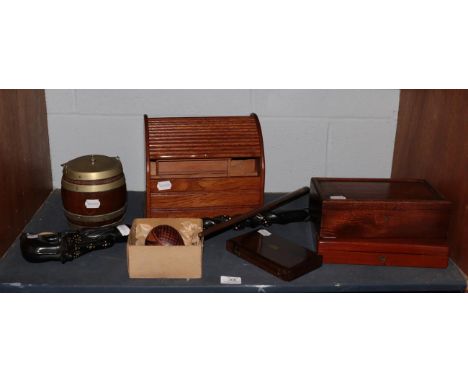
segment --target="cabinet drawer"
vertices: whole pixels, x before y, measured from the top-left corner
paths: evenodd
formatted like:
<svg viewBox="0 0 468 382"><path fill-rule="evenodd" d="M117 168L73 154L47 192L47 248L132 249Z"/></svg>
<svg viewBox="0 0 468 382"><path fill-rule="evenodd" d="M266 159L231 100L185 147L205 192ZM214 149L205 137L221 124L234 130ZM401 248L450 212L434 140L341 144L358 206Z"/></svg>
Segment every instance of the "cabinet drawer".
<svg viewBox="0 0 468 382"><path fill-rule="evenodd" d="M357 252L335 251L318 252L323 258L323 264L353 264L389 266L412 267L447 268L449 257L442 255L431 256L423 255L397 254L383 254L355 251Z"/></svg>
<svg viewBox="0 0 468 382"><path fill-rule="evenodd" d="M262 188L262 181L260 177L235 177L231 178L225 177L227 178L186 178L150 180L150 191L153 193L184 192L191 191L195 192L202 191L210 192L217 191L231 191L248 190L260 192ZM159 181L165 181L170 179L171 185L171 189L169 190L159 191L157 186Z"/></svg>
<svg viewBox="0 0 468 382"><path fill-rule="evenodd" d="M159 178L166 176L206 176L210 175L215 176L227 176L228 172L228 160L224 159L218 160L188 160L166 161L160 161L156 162L156 174Z"/></svg>
<svg viewBox="0 0 468 382"><path fill-rule="evenodd" d="M166 209L152 208L150 211L150 217L168 217L172 218L181 217L185 218L194 217L202 218L207 217L213 217L221 215L225 215L232 216L243 214L248 212L257 206L234 206L230 207L209 207L199 208L173 209Z"/></svg>
<svg viewBox="0 0 468 382"><path fill-rule="evenodd" d="M150 197L151 199L151 208L170 208L174 209L181 208L217 207L224 207L233 205L238 206L257 206L261 201L261 196L259 192L250 192L246 191L242 192L216 192L210 193L206 192L200 193L195 192L191 193L186 192L180 193L160 192L162 193L152 193Z"/></svg>

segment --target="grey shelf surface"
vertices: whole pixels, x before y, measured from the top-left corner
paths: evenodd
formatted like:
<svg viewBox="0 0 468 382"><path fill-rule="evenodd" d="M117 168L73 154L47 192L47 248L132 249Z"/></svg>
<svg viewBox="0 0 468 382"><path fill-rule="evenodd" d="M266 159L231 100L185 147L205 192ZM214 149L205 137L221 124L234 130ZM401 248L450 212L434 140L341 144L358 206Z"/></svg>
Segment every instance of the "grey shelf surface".
<svg viewBox="0 0 468 382"><path fill-rule="evenodd" d="M205 241L203 260L203 277L199 279L128 279L125 244L120 243L109 249L92 252L68 263L53 262L34 264L26 262L21 255L18 238L0 261L0 292L423 292L463 292L466 288L466 279L451 260L447 269L366 266L356 265L336 265L328 264L291 282L285 282L228 252L224 249L226 240L248 231L229 231ZM69 229L63 213L61 199L59 190L54 190L26 227L26 232L61 231ZM307 223L292 223L285 226L278 225L267 228L273 233L310 248L315 248L311 224ZM144 216L144 192L128 192L128 208L124 221L129 224L134 218ZM221 275L241 277L242 285L225 285L219 283ZM286 205L283 210L307 207L307 196ZM279 196L278 194L265 194L267 202Z"/></svg>

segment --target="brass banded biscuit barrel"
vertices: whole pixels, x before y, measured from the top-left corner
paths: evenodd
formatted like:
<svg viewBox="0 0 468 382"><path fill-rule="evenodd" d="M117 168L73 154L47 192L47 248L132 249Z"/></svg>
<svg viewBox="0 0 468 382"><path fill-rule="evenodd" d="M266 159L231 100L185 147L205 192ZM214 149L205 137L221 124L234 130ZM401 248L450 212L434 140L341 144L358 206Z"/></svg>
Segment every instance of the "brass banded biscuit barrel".
<svg viewBox="0 0 468 382"><path fill-rule="evenodd" d="M122 221L126 208L127 196L125 178L119 157L110 157L102 155L86 155L72 160L62 165L63 167L62 186L61 191L64 210L67 219L72 227L100 227L118 224Z"/></svg>

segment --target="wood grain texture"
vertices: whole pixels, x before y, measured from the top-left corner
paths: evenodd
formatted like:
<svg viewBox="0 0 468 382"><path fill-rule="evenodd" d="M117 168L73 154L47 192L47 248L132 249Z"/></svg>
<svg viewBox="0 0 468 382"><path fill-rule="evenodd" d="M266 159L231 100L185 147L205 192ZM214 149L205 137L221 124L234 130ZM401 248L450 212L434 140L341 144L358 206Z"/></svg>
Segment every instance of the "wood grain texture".
<svg viewBox="0 0 468 382"><path fill-rule="evenodd" d="M312 183L316 193L315 197L322 202L322 214L320 236L324 238L420 238L446 238L449 220L450 202L445 200L426 182L421 180L389 179L348 179L314 178ZM338 197L345 199L332 199Z"/></svg>
<svg viewBox="0 0 468 382"><path fill-rule="evenodd" d="M156 162L157 164L156 176L160 178L170 176L187 176L191 175L199 178L201 174L205 176L227 176L228 170L228 159L220 159L218 160L190 160L168 161L161 160Z"/></svg>
<svg viewBox="0 0 468 382"><path fill-rule="evenodd" d="M171 192L165 193L161 192L161 193L151 195L151 205L155 208L186 208L209 207L228 207L226 201L230 201L230 206L250 206L254 207L259 204L260 198L258 192L252 191L245 191L241 192L235 191L219 191L215 192L203 192L203 199L198 192L187 192L175 193Z"/></svg>
<svg viewBox="0 0 468 382"><path fill-rule="evenodd" d="M115 189L101 192L76 192L67 190L62 188L61 192L64 209L70 212L81 215L92 216L106 214L120 209L125 206L126 200L126 187L125 185ZM87 199L96 199L100 201L100 208L86 208L85 203Z"/></svg>
<svg viewBox="0 0 468 382"><path fill-rule="evenodd" d="M24 227L52 190L52 182L45 96L43 90L0 90L0 183L0 209L2 216L0 227L0 255L1 257L9 246Z"/></svg>
<svg viewBox="0 0 468 382"><path fill-rule="evenodd" d="M396 179L355 179L313 178L311 184L311 203L321 205L321 218L318 241L318 253L324 257L325 263L434 267L446 267L448 263L448 250L447 235L450 216L450 202L443 199L441 195L424 180Z"/></svg>
<svg viewBox="0 0 468 382"><path fill-rule="evenodd" d="M151 212L152 216L156 216L162 218L184 218L207 217L213 217L221 215L228 215L228 216L244 214L252 210L252 206L237 206L233 207L202 207L179 209L181 208L153 208Z"/></svg>
<svg viewBox="0 0 468 382"><path fill-rule="evenodd" d="M352 264L418 267L445 268L448 266L448 247L447 240L442 239L348 239L334 240L318 238L318 251L323 257L323 263Z"/></svg>
<svg viewBox="0 0 468 382"><path fill-rule="evenodd" d="M319 246L322 251L363 251L373 253L389 253L412 254L421 254L431 256L448 256L448 249L446 240L440 239L365 239L359 239L361 238L334 240L319 238L318 242Z"/></svg>
<svg viewBox="0 0 468 382"><path fill-rule="evenodd" d="M321 236L326 237L350 238L354 237L373 238L446 238L449 221L450 202L442 201L432 202L420 201L422 202L405 201L389 203L384 201L380 202L361 202L331 201L323 201L322 215Z"/></svg>
<svg viewBox="0 0 468 382"><path fill-rule="evenodd" d="M151 193L159 193L163 192L165 193L187 191L201 191L205 192L224 191L245 191L261 188L261 179L257 177L225 177L221 179L219 178L214 179L212 178L189 178L171 179L172 186L170 190L164 191L159 191L157 187L158 180L150 179L150 189Z"/></svg>
<svg viewBox="0 0 468 382"><path fill-rule="evenodd" d="M179 158L177 159L212 158L255 157L261 156L260 143L260 138L258 133L255 119L251 117L185 117L181 118L148 118L147 122L148 130L148 139L147 143L150 159Z"/></svg>
<svg viewBox="0 0 468 382"><path fill-rule="evenodd" d="M149 118L145 115L146 165L147 169L146 178L147 204L146 213L147 217L157 217L168 216L169 212L174 212L173 216L200 217L215 216L223 214L235 215L244 212L247 207L252 209L263 204L263 197L265 178L265 167L262 134L257 116L253 114L245 117L193 117L171 118ZM158 191L158 181L171 181L172 187L168 190ZM188 215L177 213L185 210Z"/></svg>
<svg viewBox="0 0 468 382"><path fill-rule="evenodd" d="M430 255L420 254L392 253L378 254L370 252L360 251L350 251L346 250L338 251L327 250L319 252L323 259L323 263L328 264L354 264L384 266L420 267L429 268L446 268L448 265L448 255Z"/></svg>
<svg viewBox="0 0 468 382"><path fill-rule="evenodd" d="M426 179L443 194L446 199L452 202L452 209L449 233L450 255L467 274L468 270L468 96L468 90L402 90L400 96L400 103L394 152L392 172L392 177L416 177Z"/></svg>

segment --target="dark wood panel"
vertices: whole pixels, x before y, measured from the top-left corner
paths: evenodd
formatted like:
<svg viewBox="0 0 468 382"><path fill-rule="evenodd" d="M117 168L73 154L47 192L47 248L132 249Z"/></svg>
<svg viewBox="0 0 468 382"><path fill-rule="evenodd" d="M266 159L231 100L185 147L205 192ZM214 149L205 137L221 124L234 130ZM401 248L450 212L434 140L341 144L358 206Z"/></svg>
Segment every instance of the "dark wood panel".
<svg viewBox="0 0 468 382"><path fill-rule="evenodd" d="M344 201L327 201L323 203L320 235L324 237L347 238L354 238L358 237L367 238L446 238L449 219L450 203L445 201L423 202L407 202L399 201L394 203L388 202L365 202L355 203Z"/></svg>
<svg viewBox="0 0 468 382"><path fill-rule="evenodd" d="M389 253L412 254L435 255L448 256L448 252L447 241L443 239L404 239L400 238L396 239L352 239L330 240L319 238L318 245L320 251L340 251L376 253Z"/></svg>
<svg viewBox="0 0 468 382"><path fill-rule="evenodd" d="M402 90L400 96L400 103L392 172L392 177L416 177L426 179L452 203L451 223L449 233L450 255L464 271L468 273L468 237L467 233L468 221L468 90Z"/></svg>
<svg viewBox="0 0 468 382"><path fill-rule="evenodd" d="M439 200L443 198L424 180L416 179L400 179L396 180L386 179L363 179L341 178L332 179L326 178L316 178L315 185L320 191L321 196L325 200L333 196L340 195L346 196L346 200L383 200L387 201L410 200Z"/></svg>
<svg viewBox="0 0 468 382"><path fill-rule="evenodd" d="M52 189L52 184L46 109L44 90L0 90L0 153L0 178L2 183L0 189L0 210L2 214L0 225L0 256L3 254L45 199Z"/></svg>
<svg viewBox="0 0 468 382"><path fill-rule="evenodd" d="M446 268L448 265L448 248L447 241L434 239L429 240L405 239L373 239L331 240L319 239L318 244L319 253L323 256L323 263L353 264L396 266L421 267Z"/></svg>
<svg viewBox="0 0 468 382"><path fill-rule="evenodd" d="M424 180L390 179L372 179L312 178L313 197L321 201L322 207L322 217L320 227L320 236L324 238L335 238L339 239L348 238L446 238L449 219L450 202L442 199L440 195Z"/></svg>
<svg viewBox="0 0 468 382"><path fill-rule="evenodd" d="M393 254L387 253L377 256L374 254L368 252L336 251L323 251L319 253L323 256L323 263L328 264L354 264L392 266L415 267L440 268L446 268L448 265L448 256L440 255L435 256L431 255L423 255L419 254L415 255L405 254Z"/></svg>

